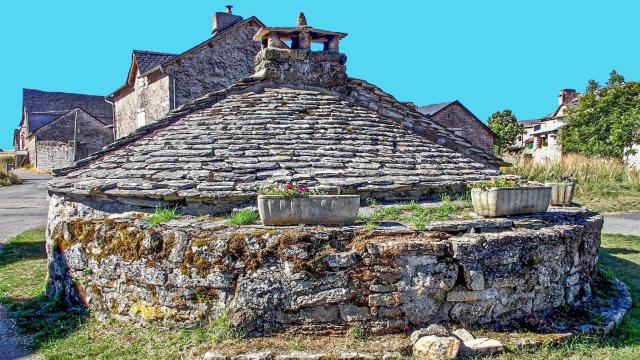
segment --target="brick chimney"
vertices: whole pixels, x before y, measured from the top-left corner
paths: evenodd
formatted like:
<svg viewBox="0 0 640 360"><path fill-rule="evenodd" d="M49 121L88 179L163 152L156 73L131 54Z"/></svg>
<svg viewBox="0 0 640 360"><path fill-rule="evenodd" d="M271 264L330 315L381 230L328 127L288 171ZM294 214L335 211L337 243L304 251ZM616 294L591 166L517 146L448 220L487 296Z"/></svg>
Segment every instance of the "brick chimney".
<svg viewBox="0 0 640 360"><path fill-rule="evenodd" d="M565 105L575 99L578 95L575 89L562 89L558 97L559 102L559 106Z"/></svg>
<svg viewBox="0 0 640 360"><path fill-rule="evenodd" d="M262 49L255 58L255 76L264 77L278 84L307 87L322 88L343 93L347 92L346 55L339 52L339 41L348 34L316 29L308 25L304 14L300 12L296 27L261 28L254 37L254 41L259 41L262 45ZM312 50L312 43L322 44L322 49L316 51Z"/></svg>
<svg viewBox="0 0 640 360"><path fill-rule="evenodd" d="M217 12L213 15L212 20L212 34L215 34L243 20L243 17L236 15L232 15L232 5L226 5L226 12Z"/></svg>

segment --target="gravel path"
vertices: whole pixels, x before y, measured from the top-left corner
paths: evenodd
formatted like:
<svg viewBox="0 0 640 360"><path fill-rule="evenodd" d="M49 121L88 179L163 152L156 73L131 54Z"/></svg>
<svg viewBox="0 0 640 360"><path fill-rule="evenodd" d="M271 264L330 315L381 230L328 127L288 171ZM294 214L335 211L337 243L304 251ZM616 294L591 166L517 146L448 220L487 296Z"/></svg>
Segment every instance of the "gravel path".
<svg viewBox="0 0 640 360"><path fill-rule="evenodd" d="M27 230L40 227L44 227L46 223L48 206L47 193L44 187L50 176L17 171L16 174L23 180L23 184L0 188L0 251L6 240ZM28 338L17 335L15 331L15 324L6 311L0 304L0 359L6 360L19 359L30 359L35 358L24 347L29 342Z"/></svg>

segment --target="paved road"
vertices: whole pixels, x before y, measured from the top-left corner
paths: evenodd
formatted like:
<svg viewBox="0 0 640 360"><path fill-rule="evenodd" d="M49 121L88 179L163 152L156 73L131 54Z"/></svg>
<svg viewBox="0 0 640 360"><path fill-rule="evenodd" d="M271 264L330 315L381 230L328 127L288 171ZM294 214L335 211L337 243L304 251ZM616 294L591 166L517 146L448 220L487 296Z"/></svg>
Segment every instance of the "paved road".
<svg viewBox="0 0 640 360"><path fill-rule="evenodd" d="M635 235L640 237L640 212L625 212L627 213L604 214L604 222L603 233L612 234Z"/></svg>
<svg viewBox="0 0 640 360"><path fill-rule="evenodd" d="M48 204L46 191L44 187L50 176L34 174L19 171L15 173L23 180L23 184L5 187L0 187L0 248L6 240L26 230L45 226L47 217ZM15 324L0 305L0 359L32 359L30 354L22 345L29 339L23 338L15 334Z"/></svg>
<svg viewBox="0 0 640 360"><path fill-rule="evenodd" d="M47 195L45 188L46 182L51 179L51 176L45 175L33 174L26 172L17 171L16 174L23 180L23 184L5 187L0 187L0 243L26 230L45 226L46 222L48 206Z"/></svg>

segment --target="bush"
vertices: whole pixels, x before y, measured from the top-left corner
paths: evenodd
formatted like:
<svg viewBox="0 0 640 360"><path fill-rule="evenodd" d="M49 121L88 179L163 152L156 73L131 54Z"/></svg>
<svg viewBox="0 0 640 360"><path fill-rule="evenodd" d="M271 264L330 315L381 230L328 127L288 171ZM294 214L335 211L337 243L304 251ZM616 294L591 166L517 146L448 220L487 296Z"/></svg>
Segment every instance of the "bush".
<svg viewBox="0 0 640 360"><path fill-rule="evenodd" d="M7 172L3 170L0 170L0 186L5 186L22 184L22 180L12 172Z"/></svg>
<svg viewBox="0 0 640 360"><path fill-rule="evenodd" d="M231 215L229 219L229 223L233 225L248 225L256 223L259 219L259 215L257 211L246 209L244 210L236 211Z"/></svg>

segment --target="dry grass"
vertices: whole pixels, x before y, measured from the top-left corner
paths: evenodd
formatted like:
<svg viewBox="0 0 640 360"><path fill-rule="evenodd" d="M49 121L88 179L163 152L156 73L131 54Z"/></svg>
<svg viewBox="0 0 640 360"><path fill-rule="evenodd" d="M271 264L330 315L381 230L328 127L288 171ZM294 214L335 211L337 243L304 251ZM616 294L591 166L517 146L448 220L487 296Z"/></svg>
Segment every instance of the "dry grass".
<svg viewBox="0 0 640 360"><path fill-rule="evenodd" d="M7 172L3 170L0 170L0 187L5 186L13 185L22 184L22 180L12 172Z"/></svg>
<svg viewBox="0 0 640 360"><path fill-rule="evenodd" d="M640 210L640 171L629 169L619 160L608 158L592 158L574 154L566 154L561 162L553 164L538 165L525 161L516 162L513 167L503 169L504 173L518 175L530 180L542 182L549 181L557 181L567 176L571 177L576 181L577 187L575 195L575 201L596 211L605 212Z"/></svg>

